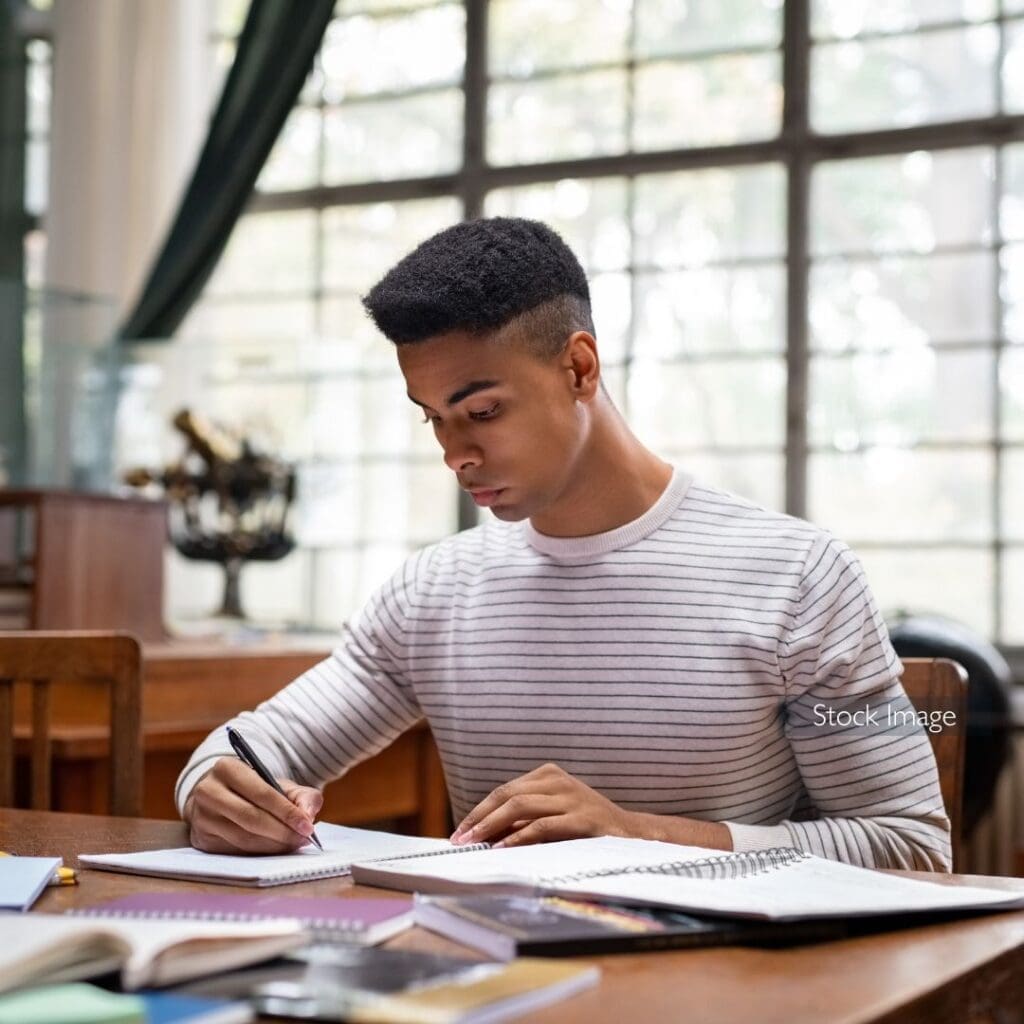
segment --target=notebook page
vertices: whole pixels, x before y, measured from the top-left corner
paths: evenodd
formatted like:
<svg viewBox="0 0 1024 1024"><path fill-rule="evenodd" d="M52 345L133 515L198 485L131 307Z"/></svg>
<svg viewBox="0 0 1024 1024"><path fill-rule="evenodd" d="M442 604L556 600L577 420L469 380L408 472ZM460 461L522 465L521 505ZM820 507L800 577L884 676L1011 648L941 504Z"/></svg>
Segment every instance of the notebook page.
<svg viewBox="0 0 1024 1024"><path fill-rule="evenodd" d="M264 856L240 856L206 853L190 847L122 854L82 854L79 859L87 867L164 877L191 878L259 885L288 880L346 874L355 859L371 861L383 857L432 852L452 848L448 840L397 835L383 832L326 824L317 824L317 834L325 848L323 854L311 844L292 854Z"/></svg>
<svg viewBox="0 0 1024 1024"><path fill-rule="evenodd" d="M873 871L807 855L794 863L741 878L703 879L660 874L635 873L576 880L548 880L550 887L561 893L688 910L784 920L869 915L1024 905L1024 893L976 887L950 886Z"/></svg>

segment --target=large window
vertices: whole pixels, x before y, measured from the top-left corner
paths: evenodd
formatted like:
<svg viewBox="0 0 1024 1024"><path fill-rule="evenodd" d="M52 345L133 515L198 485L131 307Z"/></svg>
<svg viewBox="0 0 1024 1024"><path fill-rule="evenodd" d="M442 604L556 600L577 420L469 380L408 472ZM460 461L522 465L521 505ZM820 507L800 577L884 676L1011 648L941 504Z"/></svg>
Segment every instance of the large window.
<svg viewBox="0 0 1024 1024"><path fill-rule="evenodd" d="M407 549L443 533L458 522L456 489L405 402L390 354L361 313L357 297L390 263L431 232L464 216L505 213L546 219L575 247L591 277L599 342L611 391L645 443L711 482L831 527L859 551L883 607L943 611L1008 644L1024 644L1024 143L1024 4L1018 0L689 0L469 0L340 0L317 63L187 333L208 339L290 338L351 354L351 361L305 385L291 433L281 443L300 459L304 484L302 614L326 625L347 614L362 588L339 593L326 582L363 566L367 587ZM238 382L219 412L257 419L271 392L264 372L260 389ZM284 404L292 384L283 376L274 386ZM369 571L362 554L387 543Z"/></svg>

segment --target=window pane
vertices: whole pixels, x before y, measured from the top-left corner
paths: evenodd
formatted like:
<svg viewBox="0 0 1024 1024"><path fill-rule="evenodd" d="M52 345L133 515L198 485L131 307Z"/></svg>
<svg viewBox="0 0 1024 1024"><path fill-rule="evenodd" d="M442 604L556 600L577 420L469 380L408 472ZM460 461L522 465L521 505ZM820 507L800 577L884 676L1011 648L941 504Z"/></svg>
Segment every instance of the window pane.
<svg viewBox="0 0 1024 1024"><path fill-rule="evenodd" d="M276 191L306 188L317 183L319 174L321 115L317 109L296 107L289 115L265 165L260 174L257 186L261 191Z"/></svg>
<svg viewBox="0 0 1024 1024"><path fill-rule="evenodd" d="M462 94L460 90L448 90L391 100L354 102L325 111L325 184L409 177L448 172L457 168L461 158L462 128Z"/></svg>
<svg viewBox="0 0 1024 1024"><path fill-rule="evenodd" d="M1016 244L1004 248L1001 255L1002 278L1001 283L1001 295L1004 305L1004 335L1010 341L1016 344L1024 343L1024 245Z"/></svg>
<svg viewBox="0 0 1024 1024"><path fill-rule="evenodd" d="M992 539L993 453L989 450L940 452L877 447L861 454L812 454L809 460L809 496L810 518L828 528L852 544L858 541L968 541Z"/></svg>
<svg viewBox="0 0 1024 1024"><path fill-rule="evenodd" d="M314 283L314 256L317 214L311 210L252 214L242 217L234 229L207 290L207 294L251 294L264 295L269 292L291 292L312 290Z"/></svg>
<svg viewBox="0 0 1024 1024"><path fill-rule="evenodd" d="M488 159L495 164L518 164L623 152L626 147L626 76L623 71L613 70L561 75L551 79L520 83L494 83L488 93Z"/></svg>
<svg viewBox="0 0 1024 1024"><path fill-rule="evenodd" d="M667 268L699 265L710 262L778 256L785 250L785 175L781 166L772 164L732 169L727 168L641 176L636 179L633 223L636 236L636 261L639 265Z"/></svg>
<svg viewBox="0 0 1024 1024"><path fill-rule="evenodd" d="M407 537L412 548L436 541L454 529L457 506L457 489L453 474L443 463L439 452L437 458L428 462L397 459L341 463L312 463L301 468L298 499L301 515L297 517L297 537L304 546L336 546L368 541L381 543Z"/></svg>
<svg viewBox="0 0 1024 1024"><path fill-rule="evenodd" d="M924 551L860 549L857 553L883 615L890 616L897 612L940 613L976 629L986 636L991 636L993 623L994 576L992 554L986 551L957 549Z"/></svg>
<svg viewBox="0 0 1024 1024"><path fill-rule="evenodd" d="M1003 589L1002 600L1003 642L1015 644L1024 644L1024 546L1007 549L1003 557Z"/></svg>
<svg viewBox="0 0 1024 1024"><path fill-rule="evenodd" d="M992 439L992 388L994 355L991 350L942 352L919 346L882 354L872 354L812 359L809 418L811 443L847 450L870 445L909 446L922 441L984 441Z"/></svg>
<svg viewBox="0 0 1024 1024"><path fill-rule="evenodd" d="M428 237L461 219L461 205L453 196L444 198L401 202L388 202L327 208L323 215L324 247L324 267L323 274L325 286L360 292L370 287L395 263Z"/></svg>
<svg viewBox="0 0 1024 1024"><path fill-rule="evenodd" d="M919 151L900 156L824 162L813 171L811 195L811 247L815 254L927 251L940 247L990 241L993 235L992 201L995 166L991 148L971 148L941 152Z"/></svg>
<svg viewBox="0 0 1024 1024"><path fill-rule="evenodd" d="M785 269L781 264L767 267L709 268L659 274L642 273L637 276L638 327L635 349L638 354L655 357L737 351L780 351L784 348L785 328Z"/></svg>
<svg viewBox="0 0 1024 1024"><path fill-rule="evenodd" d="M1005 24L1005 53L1002 67L1003 109L1011 113L1018 113L1024 110L1024 21L1020 20Z"/></svg>
<svg viewBox="0 0 1024 1024"><path fill-rule="evenodd" d="M635 109L632 136L633 149L654 150L691 146L715 145L775 137L780 130L782 109L781 61L776 53L719 57L683 63L661 62L637 68L634 81Z"/></svg>
<svg viewBox="0 0 1024 1024"><path fill-rule="evenodd" d="M397 541L385 543L369 543L312 552L312 587L314 598L314 614L312 625L322 629L335 630L365 603L375 589L395 572L414 547Z"/></svg>
<svg viewBox="0 0 1024 1024"><path fill-rule="evenodd" d="M1003 193L1000 198L1000 228L1003 238L1009 240L1024 240L1024 145L1017 144L1004 147L1002 151L1003 185Z"/></svg>
<svg viewBox="0 0 1024 1024"><path fill-rule="evenodd" d="M24 203L26 212L36 215L45 214L48 202L49 164L49 143L47 138L40 139L30 139L26 142L25 163Z"/></svg>
<svg viewBox="0 0 1024 1024"><path fill-rule="evenodd" d="M332 21L326 31L320 52L320 61L324 76L324 96L329 103L336 103L349 97L432 86L457 84L461 78L464 61L465 17L462 4L447 4L395 17L353 16Z"/></svg>
<svg viewBox="0 0 1024 1024"><path fill-rule="evenodd" d="M310 553L302 550L295 550L278 562L249 562L241 574L241 597L243 606L254 621L269 625L278 624L283 626L308 622L310 609L308 580Z"/></svg>
<svg viewBox="0 0 1024 1024"><path fill-rule="evenodd" d="M627 351L632 317L632 289L629 275L625 273L592 274L589 278L592 312L600 358L604 362L622 361Z"/></svg>
<svg viewBox="0 0 1024 1024"><path fill-rule="evenodd" d="M976 22L994 18L998 13L998 0L885 0L884 4L873 0L811 0L812 35L818 38L825 36L848 38L867 32L878 33L909 31L925 26L959 21Z"/></svg>
<svg viewBox="0 0 1024 1024"><path fill-rule="evenodd" d="M753 501L769 509L782 510L784 502L784 468L782 455L754 453L685 453L675 458L670 450L662 450L657 453L667 459L674 462L700 482L719 488Z"/></svg>
<svg viewBox="0 0 1024 1024"><path fill-rule="evenodd" d="M773 0L690 0L682 4L677 0L635 0L636 30L635 52L638 56L647 58L755 46L775 47L781 42L782 24L782 4Z"/></svg>
<svg viewBox="0 0 1024 1024"><path fill-rule="evenodd" d="M489 62L492 76L528 77L538 71L626 61L630 22L630 5L616 0L491 0L489 7Z"/></svg>
<svg viewBox="0 0 1024 1024"><path fill-rule="evenodd" d="M916 257L855 260L831 260L811 267L809 304L812 345L817 350L875 349L949 342L989 342L995 338L994 287L994 262L990 254L983 252Z"/></svg>
<svg viewBox="0 0 1024 1024"><path fill-rule="evenodd" d="M391 13L397 10L412 10L436 5L439 0L337 0L335 7L335 15L339 16L363 12L378 13L383 12Z"/></svg>
<svg viewBox="0 0 1024 1024"><path fill-rule="evenodd" d="M255 337L270 337L284 340L303 341L316 334L316 309L312 299L289 300L281 299L268 301L253 297L240 301L228 301L212 298L203 299L194 306L182 328L183 335L216 343L240 341Z"/></svg>
<svg viewBox="0 0 1024 1024"><path fill-rule="evenodd" d="M1002 427L1004 439L1024 441L1024 349L1011 349L1003 352L1000 363L1000 386L1002 398Z"/></svg>
<svg viewBox="0 0 1024 1024"><path fill-rule="evenodd" d="M751 446L762 447L781 445L784 433L785 387L785 366L779 359L705 360L673 364L638 359L633 365L628 383L629 406L627 419L640 438L655 451Z"/></svg>
<svg viewBox="0 0 1024 1024"><path fill-rule="evenodd" d="M357 370L321 375L309 388L309 430L314 440L311 452L317 459L340 460L368 457L379 460L404 455L416 456L440 462L441 452L430 426L423 424L423 413L410 402L390 344L381 338L379 344L390 356L388 371L367 373Z"/></svg>
<svg viewBox="0 0 1024 1024"><path fill-rule="evenodd" d="M369 356L373 353L377 353L378 345L386 351L391 345L380 335L372 321L363 309L359 293L354 293L347 295L335 295L325 296L320 302L320 331L323 337L339 342L350 344Z"/></svg>
<svg viewBox="0 0 1024 1024"><path fill-rule="evenodd" d="M1002 465L1002 500L1001 513L1003 530L1007 539L1024 543L1024 448L1009 448L1004 453Z"/></svg>
<svg viewBox="0 0 1024 1024"><path fill-rule="evenodd" d="M51 68L50 45L37 39L27 44L26 93L27 106L26 113L26 126L28 134L34 135L46 134L50 128L51 96Z"/></svg>
<svg viewBox="0 0 1024 1024"><path fill-rule="evenodd" d="M485 201L486 216L510 216L525 217L542 221L557 231L570 246L588 272L626 268L630 261L630 236L626 218L627 186L624 178L583 180L571 179L520 188L501 189L490 192Z"/></svg>
<svg viewBox="0 0 1024 1024"><path fill-rule="evenodd" d="M825 132L855 131L875 128L898 127L992 115L995 111L995 76L993 68L998 51L998 29L990 24L966 28L857 42L825 44L814 47L811 72L811 119L814 129Z"/></svg>

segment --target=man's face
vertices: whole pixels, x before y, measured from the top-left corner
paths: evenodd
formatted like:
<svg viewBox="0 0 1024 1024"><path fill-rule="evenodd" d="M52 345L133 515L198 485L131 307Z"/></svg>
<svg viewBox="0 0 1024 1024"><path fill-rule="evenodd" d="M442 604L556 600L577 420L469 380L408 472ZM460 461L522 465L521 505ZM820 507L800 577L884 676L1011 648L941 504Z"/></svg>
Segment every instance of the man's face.
<svg viewBox="0 0 1024 1024"><path fill-rule="evenodd" d="M550 507L565 491L584 440L586 421L574 387L575 373L565 351L554 359L542 359L516 340L494 336L481 337L453 331L422 342L397 347L398 358L410 398L421 407L442 448L444 460L479 506L489 508L499 520L516 521L535 515Z"/></svg>

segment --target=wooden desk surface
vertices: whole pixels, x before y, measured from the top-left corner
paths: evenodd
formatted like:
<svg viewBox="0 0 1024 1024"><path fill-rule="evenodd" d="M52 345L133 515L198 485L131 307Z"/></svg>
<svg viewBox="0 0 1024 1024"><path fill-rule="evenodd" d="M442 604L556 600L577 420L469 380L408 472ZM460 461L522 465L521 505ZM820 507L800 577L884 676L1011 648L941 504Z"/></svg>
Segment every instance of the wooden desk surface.
<svg viewBox="0 0 1024 1024"><path fill-rule="evenodd" d="M913 1022L1020 1021L1024 1004L1024 915L1021 911L788 950L727 948L590 958L604 973L599 987L523 1019L541 1024L597 1024L615 1021L668 1022L778 1022L782 1024L850 1024L868 1021ZM109 852L184 845L186 831L181 823L0 809L0 849L24 855L62 855L74 867L77 852ZM47 889L35 908L49 913L87 906L136 891L178 889L225 889L218 886L83 870L79 886ZM381 891L353 886L349 879L328 879L280 887L281 894L382 895ZM470 955L465 948L416 928L391 941L392 947ZM943 878L951 884L972 883L1024 889L1024 879Z"/></svg>

